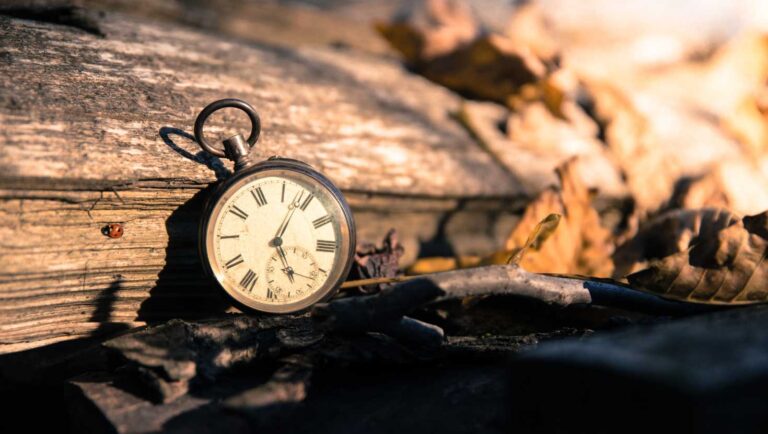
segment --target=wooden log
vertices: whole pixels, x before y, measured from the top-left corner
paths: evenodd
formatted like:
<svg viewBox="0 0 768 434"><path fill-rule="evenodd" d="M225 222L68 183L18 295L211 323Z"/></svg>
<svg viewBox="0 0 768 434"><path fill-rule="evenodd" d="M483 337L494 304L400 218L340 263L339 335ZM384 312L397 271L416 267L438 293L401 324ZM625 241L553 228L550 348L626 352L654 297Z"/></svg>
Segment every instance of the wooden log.
<svg viewBox="0 0 768 434"><path fill-rule="evenodd" d="M189 135L195 115L208 102L223 97L239 97L254 103L262 116L263 134L253 153L260 159L276 154L302 159L324 172L342 188L353 207L362 239L377 240L391 227L396 227L411 259L418 253L420 242L450 252L466 253L498 247L493 230L506 231L514 220L511 213L529 193L450 117L460 101L453 94L410 74L390 60L351 51L308 47L290 50L237 41L168 24L149 24L117 14L88 16L87 27L75 19L62 24L33 10L22 19L0 15L0 158L0 335L0 354L114 330L116 325L134 326L152 320L210 315L230 308L214 286L201 275L197 252L197 225L209 185L225 176L231 165L203 154ZM212 118L211 133L223 135L248 128L247 120L235 112ZM101 231L109 223L120 223L125 231L121 238L107 238ZM451 240L451 220L476 222L460 229Z"/></svg>

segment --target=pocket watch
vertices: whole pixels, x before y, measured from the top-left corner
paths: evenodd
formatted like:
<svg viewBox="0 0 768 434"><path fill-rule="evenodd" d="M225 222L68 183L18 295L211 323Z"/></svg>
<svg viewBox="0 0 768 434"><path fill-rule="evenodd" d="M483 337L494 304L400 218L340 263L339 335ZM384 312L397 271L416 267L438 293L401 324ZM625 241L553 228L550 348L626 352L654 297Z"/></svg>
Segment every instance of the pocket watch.
<svg viewBox="0 0 768 434"><path fill-rule="evenodd" d="M200 252L203 265L228 295L241 305L261 312L284 313L300 311L333 295L347 276L353 261L355 244L355 226L351 211L342 193L328 178L304 162L276 156L255 163L249 155L260 134L260 117L251 105L239 99L223 99L210 104L201 111L196 120L194 130L195 139L207 153L235 161L234 174L216 188L205 207L200 227ZM238 134L223 141L223 147L216 147L206 140L203 130L206 121L213 112L227 107L240 109L250 117L252 128L248 139Z"/></svg>

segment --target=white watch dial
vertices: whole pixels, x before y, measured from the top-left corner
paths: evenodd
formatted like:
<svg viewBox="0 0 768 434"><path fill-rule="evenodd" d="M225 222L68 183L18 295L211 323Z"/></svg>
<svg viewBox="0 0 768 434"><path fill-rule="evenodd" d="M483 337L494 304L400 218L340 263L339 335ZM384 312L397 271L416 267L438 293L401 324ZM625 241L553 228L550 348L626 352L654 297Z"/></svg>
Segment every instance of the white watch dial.
<svg viewBox="0 0 768 434"><path fill-rule="evenodd" d="M208 252L209 260L221 284L238 299L252 300L260 304L279 305L295 303L313 296L318 291L326 289L329 277L344 259L342 249L342 225L346 223L344 214L330 191L318 183L307 182L297 177L265 176L255 178L242 185L232 194L223 198L224 202L218 209L210 234L213 250Z"/></svg>

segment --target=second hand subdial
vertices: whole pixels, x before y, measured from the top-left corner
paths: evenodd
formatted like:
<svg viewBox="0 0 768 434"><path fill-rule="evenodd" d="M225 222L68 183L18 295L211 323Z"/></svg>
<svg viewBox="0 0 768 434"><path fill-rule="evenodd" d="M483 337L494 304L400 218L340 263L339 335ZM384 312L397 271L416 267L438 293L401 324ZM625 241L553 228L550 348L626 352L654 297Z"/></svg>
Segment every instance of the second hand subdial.
<svg viewBox="0 0 768 434"><path fill-rule="evenodd" d="M270 289L282 297L290 298L303 295L308 291L313 291L317 285L317 281L319 269L315 259L307 249L297 246L288 246L280 249L274 253L268 262L270 264L277 261L283 262L283 267L267 266L266 273ZM294 276L301 277L301 280L295 280ZM286 255L282 258L281 251ZM285 258L285 262L281 261ZM285 264L292 264L289 266Z"/></svg>

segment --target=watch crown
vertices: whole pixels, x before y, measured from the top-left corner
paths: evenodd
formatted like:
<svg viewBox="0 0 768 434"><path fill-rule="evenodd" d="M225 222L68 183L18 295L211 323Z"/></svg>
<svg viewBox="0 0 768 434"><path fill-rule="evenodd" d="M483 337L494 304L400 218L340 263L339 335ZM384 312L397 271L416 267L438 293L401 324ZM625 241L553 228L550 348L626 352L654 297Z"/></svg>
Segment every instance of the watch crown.
<svg viewBox="0 0 768 434"><path fill-rule="evenodd" d="M223 141L226 156L235 162L235 171L239 170L252 164L249 155L250 148L244 137L240 134L228 138Z"/></svg>

